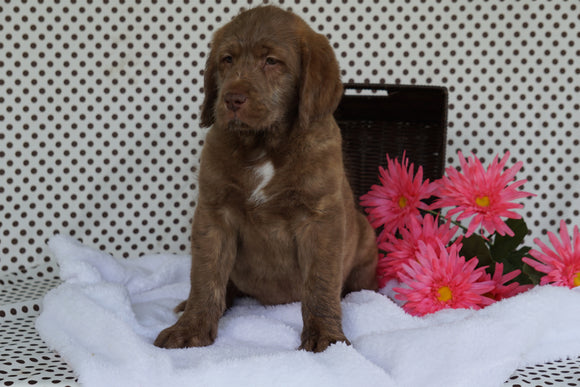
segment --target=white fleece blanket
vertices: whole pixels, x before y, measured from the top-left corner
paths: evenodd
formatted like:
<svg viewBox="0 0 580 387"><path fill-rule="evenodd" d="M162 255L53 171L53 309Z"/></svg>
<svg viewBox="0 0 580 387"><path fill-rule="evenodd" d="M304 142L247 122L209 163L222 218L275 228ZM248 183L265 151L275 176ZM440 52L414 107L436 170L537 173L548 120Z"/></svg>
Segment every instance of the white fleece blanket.
<svg viewBox="0 0 580 387"><path fill-rule="evenodd" d="M67 361L78 374L80 383L85 386L326 386L461 386L501 386L518 367L580 354L580 291L542 286L479 311L465 310L446 310L421 318L409 316L385 295L366 291L351 294L343 300L343 328L352 345L335 344L320 355L297 350L302 324L299 303L265 307L250 299L242 299L221 318L216 343L209 347L169 350L154 347L152 343L159 331L177 321L171 309L188 295L190 262L188 256L154 255L131 259L118 259L82 245L68 237L56 236L49 241L49 246L58 260L63 283L45 296L37 327L41 337Z"/></svg>

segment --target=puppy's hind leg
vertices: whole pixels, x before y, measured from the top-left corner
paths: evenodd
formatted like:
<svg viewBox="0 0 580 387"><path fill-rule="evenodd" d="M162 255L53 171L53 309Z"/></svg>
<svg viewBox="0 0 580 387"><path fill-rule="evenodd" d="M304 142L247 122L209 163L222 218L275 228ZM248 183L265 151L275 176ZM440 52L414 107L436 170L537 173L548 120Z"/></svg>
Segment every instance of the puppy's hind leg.
<svg viewBox="0 0 580 387"><path fill-rule="evenodd" d="M366 219L363 214L357 214L358 225L360 231L358 244L354 264L343 286L343 296L354 291L358 291L364 289L373 290L377 291L378 287L376 276L376 271L378 256L378 250L376 242L376 236L374 231Z"/></svg>
<svg viewBox="0 0 580 387"><path fill-rule="evenodd" d="M184 300L174 308L174 312L177 314L183 312L185 310L187 302L187 300Z"/></svg>

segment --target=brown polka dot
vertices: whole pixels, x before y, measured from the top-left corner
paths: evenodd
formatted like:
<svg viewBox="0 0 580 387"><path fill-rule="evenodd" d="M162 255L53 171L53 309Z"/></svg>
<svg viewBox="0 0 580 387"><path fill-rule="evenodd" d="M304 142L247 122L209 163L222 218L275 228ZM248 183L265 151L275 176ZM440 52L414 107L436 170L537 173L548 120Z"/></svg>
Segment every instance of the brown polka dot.
<svg viewBox="0 0 580 387"><path fill-rule="evenodd" d="M216 29L243 9L256 5L257 1L241 0L214 2L183 1L140 4L111 1L88 6L82 2L53 2L40 6L34 2L2 2L0 9L0 161L0 276L53 262L45 241L56 233L75 236L83 242L122 257L137 256L154 252L189 252L189 225L198 194L197 173L206 131L199 128L198 115L203 99L203 73L211 37ZM315 30L329 37L340 63L343 81L446 86L449 92L446 161L457 166L456 150L490 156L508 150L525 164L526 189L539 195L526 201L524 213L534 237L556 230L560 217L572 224L580 224L580 162L578 84L578 6L576 2L526 2L519 7L511 2L455 4L414 0L406 2L360 0L357 4L319 0L276 0L304 17ZM40 310L39 305L0 309L1 321ZM53 271L30 276L37 282L54 277Z"/></svg>

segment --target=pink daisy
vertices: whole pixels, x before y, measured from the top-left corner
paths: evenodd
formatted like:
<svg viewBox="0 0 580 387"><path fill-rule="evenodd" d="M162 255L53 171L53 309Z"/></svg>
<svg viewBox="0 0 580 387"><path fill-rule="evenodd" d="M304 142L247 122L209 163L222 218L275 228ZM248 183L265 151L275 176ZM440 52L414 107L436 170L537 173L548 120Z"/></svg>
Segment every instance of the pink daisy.
<svg viewBox="0 0 580 387"><path fill-rule="evenodd" d="M482 279L486 281L492 281L494 284L494 289L485 295L496 301L511 297L528 290L534 286L531 285L520 285L517 281L507 285L505 284L517 277L522 272L518 269L504 275L503 272L503 263L497 263L496 261L493 277L489 274L485 273Z"/></svg>
<svg viewBox="0 0 580 387"><path fill-rule="evenodd" d="M361 205L366 208L371 225L375 228L385 226L378 240L385 240L386 234L393 233L398 229L410 224L411 220L420 217L420 209L429 209L428 205L420 200L431 197L437 186L427 180L423 182L423 168L419 167L415 176L413 172L414 168L414 163L409 164L409 160L403 155L402 165L398 160L390 159L387 154L387 169L379 168L381 185L373 185L368 193L361 197Z"/></svg>
<svg viewBox="0 0 580 387"><path fill-rule="evenodd" d="M446 168L446 175L439 182L439 198L433 206L434 208L447 207L455 207L448 211L447 216L458 214L457 221L473 217L469 224L466 238L474 233L477 227L481 225L492 235L496 230L498 234L513 236L513 232L500 217L519 219L522 216L510 210L522 208L522 204L515 203L511 201L535 195L531 193L516 190L527 181L521 180L511 183L524 163L520 162L503 172L503 170L509 158L509 151L499 162L497 154L486 170L481 163L475 156L466 160L460 150L458 154L462 172L452 167Z"/></svg>
<svg viewBox="0 0 580 387"><path fill-rule="evenodd" d="M447 222L441 225L439 223L439 219L434 217L430 214L426 214L422 221L412 219L409 226L399 229L401 239L389 233L384 241L379 244L379 248L388 254L380 256L377 268L377 278L381 288L391 279L398 278L398 274L402 271L402 266L410 260L415 260L416 256L419 252L418 242L421 241L427 245L431 245L434 249L436 254L439 255L439 241L446 246L449 244L459 228L458 226L451 228L451 223ZM462 238L460 237L453 243L459 243Z"/></svg>
<svg viewBox="0 0 580 387"><path fill-rule="evenodd" d="M419 241L419 248L420 252L417 256L417 260L411 260L403 266L403 271L399 276L405 287L393 288L398 293L395 297L400 300L406 301L403 307L410 314L420 316L443 309L452 308L466 308L479 309L492 303L493 299L483 296L494 289L494 283L490 281L480 281L485 272L484 268L476 268L478 260L473 258L466 262L464 257L458 255L461 244L455 244L446 249L439 240L439 255L432 246Z"/></svg>
<svg viewBox="0 0 580 387"><path fill-rule="evenodd" d="M548 231L548 236L553 248L553 250L543 243L537 237L534 241L542 251L533 249L528 253L535 259L523 258L523 261L538 271L545 273L540 282L541 285L550 284L572 288L580 286L580 233L577 225L573 230L573 237L571 238L564 220L560 220L560 242L554 233Z"/></svg>

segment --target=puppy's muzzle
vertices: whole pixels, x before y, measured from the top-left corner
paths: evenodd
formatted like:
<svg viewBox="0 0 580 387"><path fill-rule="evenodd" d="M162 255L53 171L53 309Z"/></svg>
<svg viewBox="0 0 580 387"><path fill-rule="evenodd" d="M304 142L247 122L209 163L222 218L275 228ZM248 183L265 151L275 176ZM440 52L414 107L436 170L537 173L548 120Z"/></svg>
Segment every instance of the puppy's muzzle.
<svg viewBox="0 0 580 387"><path fill-rule="evenodd" d="M228 110L229 110L233 112L237 112L245 103L247 99L247 96L243 94L237 93L226 93L224 97L225 102Z"/></svg>

